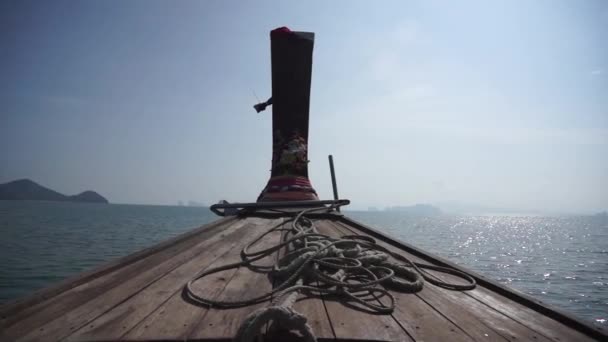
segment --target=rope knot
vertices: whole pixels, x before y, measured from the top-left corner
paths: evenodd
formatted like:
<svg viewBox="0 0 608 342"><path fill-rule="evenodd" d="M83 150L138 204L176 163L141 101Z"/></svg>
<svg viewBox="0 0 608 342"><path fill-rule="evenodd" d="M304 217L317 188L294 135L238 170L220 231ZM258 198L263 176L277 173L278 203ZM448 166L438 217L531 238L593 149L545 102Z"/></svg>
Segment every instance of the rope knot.
<svg viewBox="0 0 608 342"><path fill-rule="evenodd" d="M243 322L234 338L236 342L253 342L270 321L278 331L296 331L308 342L317 341L305 317L291 308L302 290L315 294L337 295L340 300L349 301L376 313L391 314L395 307L395 298L386 288L391 287L407 294L422 290L425 280L437 286L451 290L469 290L475 287L475 279L463 272L447 267L417 263L376 243L370 236L348 235L336 238L318 232L312 220L304 216L308 212L327 208L308 208L300 212L291 221L292 228L285 233L279 245L272 246L252 253L249 249L272 232L277 232L284 226L284 222L273 227L256 238L241 251L242 261L202 271L186 284L185 289L187 298L194 303L221 309L241 307L271 301L270 307L259 309L250 314ZM192 286L194 282L211 274L240 267L262 268L252 263L275 254L281 248L286 248L285 254L276 262L269 272L276 285L271 291L253 298L229 301L203 297L193 291ZM469 284L452 284L439 279L428 271L445 273L464 279ZM387 298L388 304L381 302L381 298Z"/></svg>
<svg viewBox="0 0 608 342"><path fill-rule="evenodd" d="M256 338L260 333L260 329L268 323L273 322L272 327L283 330L298 332L307 342L316 342L317 340L313 333L312 329L308 323L306 317L300 314L292 308L283 306L273 306L259 309L250 314L242 323L236 335L233 340L235 342L254 342Z"/></svg>

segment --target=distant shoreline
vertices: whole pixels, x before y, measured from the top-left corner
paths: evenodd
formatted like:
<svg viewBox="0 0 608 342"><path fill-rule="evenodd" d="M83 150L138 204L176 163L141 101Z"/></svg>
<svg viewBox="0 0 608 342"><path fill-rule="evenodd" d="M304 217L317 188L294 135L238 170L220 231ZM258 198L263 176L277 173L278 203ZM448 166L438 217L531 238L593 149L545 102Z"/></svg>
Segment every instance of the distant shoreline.
<svg viewBox="0 0 608 342"><path fill-rule="evenodd" d="M0 184L0 200L12 200L16 201L23 200L49 201L56 202L72 202L109 204L107 199L96 192L91 190L87 190L75 195L65 195L41 185L29 179L20 179L8 183Z"/></svg>

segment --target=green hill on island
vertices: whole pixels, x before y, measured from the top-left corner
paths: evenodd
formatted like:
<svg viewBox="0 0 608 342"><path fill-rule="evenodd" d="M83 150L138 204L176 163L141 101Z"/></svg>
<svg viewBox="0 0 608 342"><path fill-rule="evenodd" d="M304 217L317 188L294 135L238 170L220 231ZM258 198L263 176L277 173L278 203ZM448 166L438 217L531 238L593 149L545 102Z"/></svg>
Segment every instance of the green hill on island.
<svg viewBox="0 0 608 342"><path fill-rule="evenodd" d="M28 179L20 179L8 183L0 184L0 200L29 200L52 201L84 202L91 203L109 203L107 199L93 191L89 190L76 195L68 196L42 186Z"/></svg>

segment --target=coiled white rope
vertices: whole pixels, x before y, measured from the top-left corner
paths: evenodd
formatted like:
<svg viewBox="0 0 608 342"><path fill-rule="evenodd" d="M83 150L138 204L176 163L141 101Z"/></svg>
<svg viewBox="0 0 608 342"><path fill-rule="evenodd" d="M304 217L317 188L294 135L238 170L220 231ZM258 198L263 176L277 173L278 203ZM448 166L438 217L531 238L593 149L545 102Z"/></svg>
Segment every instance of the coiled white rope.
<svg viewBox="0 0 608 342"><path fill-rule="evenodd" d="M413 293L422 290L425 280L437 286L452 290L470 290L476 286L475 280L467 274L451 268L416 263L377 244L372 237L357 235L348 235L336 238L321 234L317 231L312 220L304 215L314 211L329 210L334 208L321 207L303 210L292 219L290 227L280 243L263 250L251 252L250 249L269 234L278 230L284 230L283 223L271 228L256 238L241 251L242 261L203 271L186 284L185 293L191 302L206 306L221 308L234 308L264 302L272 299L270 307L258 309L244 320L234 339L239 342L253 341L263 326L272 321L274 326L286 330L297 331L308 341L316 341L312 328L308 325L305 317L291 308L301 291L307 291L311 293L337 295L348 301L353 301L376 313L389 314L393 312L395 307L395 298L383 286L403 292ZM272 255L286 246L288 251L271 270L271 276L280 283L272 290L260 296L244 300L233 301L227 300L217 300L200 296L192 288L194 283L207 275L243 266L258 267L253 262ZM439 280L428 273L426 269L450 274L466 280L469 284L452 284ZM380 298L388 298L389 304L381 303ZM390 261L391 257L401 263Z"/></svg>

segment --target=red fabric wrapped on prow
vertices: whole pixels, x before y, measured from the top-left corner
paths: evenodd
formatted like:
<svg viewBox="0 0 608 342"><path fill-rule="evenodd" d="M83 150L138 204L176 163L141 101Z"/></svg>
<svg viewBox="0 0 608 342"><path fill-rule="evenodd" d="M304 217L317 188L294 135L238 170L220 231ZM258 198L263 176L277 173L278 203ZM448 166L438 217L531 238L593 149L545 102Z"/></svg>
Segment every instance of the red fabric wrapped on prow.
<svg viewBox="0 0 608 342"><path fill-rule="evenodd" d="M285 27L280 27L275 29L271 31L271 37L276 36L288 35L292 34L292 31L288 28L284 26Z"/></svg>

